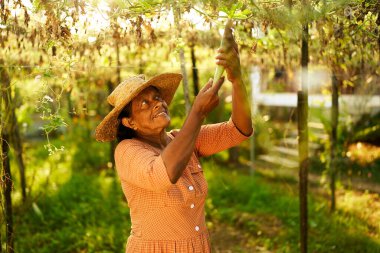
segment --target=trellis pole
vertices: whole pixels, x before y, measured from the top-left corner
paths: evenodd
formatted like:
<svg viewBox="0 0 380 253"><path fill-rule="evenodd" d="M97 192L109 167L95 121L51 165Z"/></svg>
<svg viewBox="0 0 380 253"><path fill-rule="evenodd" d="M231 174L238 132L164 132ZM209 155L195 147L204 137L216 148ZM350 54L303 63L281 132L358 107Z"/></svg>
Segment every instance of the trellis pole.
<svg viewBox="0 0 380 253"><path fill-rule="evenodd" d="M336 189L335 185L336 177L336 157L337 139L337 135L338 117L339 113L338 92L338 82L337 78L334 73L332 76L332 96L331 119L331 124L330 147L330 180L331 200L331 204L330 211L334 213L336 206L336 195L335 191Z"/></svg>
<svg viewBox="0 0 380 253"><path fill-rule="evenodd" d="M298 93L297 109L298 119L298 132L299 140L298 138L299 160L299 188L300 210L300 241L301 253L307 253L308 229L308 204L307 200L308 186L308 168L309 164L308 153L308 124L307 126L308 118L308 85L307 87L308 78L308 23L305 16L304 18L302 28L301 64L302 68L301 89ZM303 0L302 2L305 7L307 7L307 0Z"/></svg>

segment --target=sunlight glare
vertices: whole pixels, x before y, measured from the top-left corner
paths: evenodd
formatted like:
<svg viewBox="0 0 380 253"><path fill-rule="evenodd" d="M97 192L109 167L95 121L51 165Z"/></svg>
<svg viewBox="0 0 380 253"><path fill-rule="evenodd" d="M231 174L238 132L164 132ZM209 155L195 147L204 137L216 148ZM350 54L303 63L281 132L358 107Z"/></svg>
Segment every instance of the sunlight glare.
<svg viewBox="0 0 380 253"><path fill-rule="evenodd" d="M207 31L209 30L209 26L206 22L206 21L198 12L193 9L192 9L188 12L184 13L182 18L193 24L196 30Z"/></svg>
<svg viewBox="0 0 380 253"><path fill-rule="evenodd" d="M310 93L321 93L321 90L325 87L330 87L331 85L331 74L329 69L325 66L316 65L312 65L310 64L307 71L302 71L302 68L299 68L296 73L296 80L298 88L298 90L301 90L302 82L302 75L303 73L307 73L307 75L304 80L308 80L306 84L308 88Z"/></svg>
<svg viewBox="0 0 380 253"><path fill-rule="evenodd" d="M161 19L154 19L151 23L152 28L155 29L159 28L160 29L164 30L168 30L173 27L172 26L171 24L174 24L174 15L172 9L167 13L161 13L160 18Z"/></svg>
<svg viewBox="0 0 380 253"><path fill-rule="evenodd" d="M29 0L23 0L21 1L23 5L29 9L32 9L33 7L33 5L31 1Z"/></svg>
<svg viewBox="0 0 380 253"><path fill-rule="evenodd" d="M255 27L251 29L252 33L252 35L254 38L261 39L266 36L265 35L265 34L260 27Z"/></svg>
<svg viewBox="0 0 380 253"><path fill-rule="evenodd" d="M91 32L98 33L104 29L108 28L110 25L110 20L108 14L111 10L109 6L106 1L99 1L97 6L93 7L93 9L89 10L85 15L81 14L79 18L80 23L83 24L88 23L87 29L90 33L91 35Z"/></svg>
<svg viewBox="0 0 380 253"><path fill-rule="evenodd" d="M87 40L88 40L89 43L93 43L96 42L97 38L93 36L89 36Z"/></svg>

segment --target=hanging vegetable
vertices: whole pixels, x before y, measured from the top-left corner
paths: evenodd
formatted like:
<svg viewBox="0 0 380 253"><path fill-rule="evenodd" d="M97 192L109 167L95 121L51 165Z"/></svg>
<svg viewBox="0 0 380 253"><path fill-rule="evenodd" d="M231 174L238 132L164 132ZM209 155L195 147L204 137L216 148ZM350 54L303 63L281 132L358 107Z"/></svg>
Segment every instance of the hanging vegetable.
<svg viewBox="0 0 380 253"><path fill-rule="evenodd" d="M228 38L233 36L232 33L233 20L244 20L248 18L247 14L248 15L251 14L251 11L247 9L241 11L243 4L239 2L234 4L233 4L229 10L226 6L221 8L221 12L225 13L228 17L221 42L220 47L222 47L229 46L225 44ZM220 78L223 74L224 70L224 67L217 65L214 75L213 81L214 85Z"/></svg>
<svg viewBox="0 0 380 253"><path fill-rule="evenodd" d="M228 19L226 23L223 35L220 46L221 48L224 47L225 43L226 43L227 37L229 33L232 33L232 20L230 19ZM213 84L215 84L221 77L224 71L224 67L220 65L217 65L214 76L213 80Z"/></svg>

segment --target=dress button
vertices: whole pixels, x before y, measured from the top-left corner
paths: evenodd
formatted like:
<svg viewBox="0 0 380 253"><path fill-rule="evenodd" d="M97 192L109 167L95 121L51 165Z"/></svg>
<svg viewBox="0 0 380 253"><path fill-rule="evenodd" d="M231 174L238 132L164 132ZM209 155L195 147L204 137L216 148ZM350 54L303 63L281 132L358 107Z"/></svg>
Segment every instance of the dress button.
<svg viewBox="0 0 380 253"><path fill-rule="evenodd" d="M190 185L188 188L190 191L194 190L194 187Z"/></svg>
<svg viewBox="0 0 380 253"><path fill-rule="evenodd" d="M199 226L196 226L195 229L197 231L199 231L200 227L199 229Z"/></svg>
<svg viewBox="0 0 380 253"><path fill-rule="evenodd" d="M199 169L200 167L201 169L201 165L200 164L197 165Z"/></svg>
<svg viewBox="0 0 380 253"><path fill-rule="evenodd" d="M190 208L194 208L195 206L196 205L192 204L191 203Z"/></svg>

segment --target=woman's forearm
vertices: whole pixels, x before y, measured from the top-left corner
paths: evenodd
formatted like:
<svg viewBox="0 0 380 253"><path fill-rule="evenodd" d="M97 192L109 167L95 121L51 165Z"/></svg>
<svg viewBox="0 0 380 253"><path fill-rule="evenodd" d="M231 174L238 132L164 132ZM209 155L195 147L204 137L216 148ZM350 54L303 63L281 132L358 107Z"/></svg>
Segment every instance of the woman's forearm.
<svg viewBox="0 0 380 253"><path fill-rule="evenodd" d="M204 118L192 108L183 126L179 132L176 136L167 146L162 153L161 156L165 164L170 181L174 184L181 176L185 168L189 161L194 149L195 143L201 127Z"/></svg>
<svg viewBox="0 0 380 253"><path fill-rule="evenodd" d="M249 103L248 96L244 83L241 78L240 78L232 83L233 87L232 96L232 119L236 126L244 135L249 136L253 130L252 125L250 105Z"/></svg>
<svg viewBox="0 0 380 253"><path fill-rule="evenodd" d="M206 84L199 92L196 98L188 116L182 128L173 140L165 148L161 155L165 165L169 178L172 183L176 183L181 176L188 163L191 156L194 150L195 144L197 138L203 121L207 114L213 110L219 103L218 91L223 83L224 79L220 78L216 84L212 85L212 78Z"/></svg>

